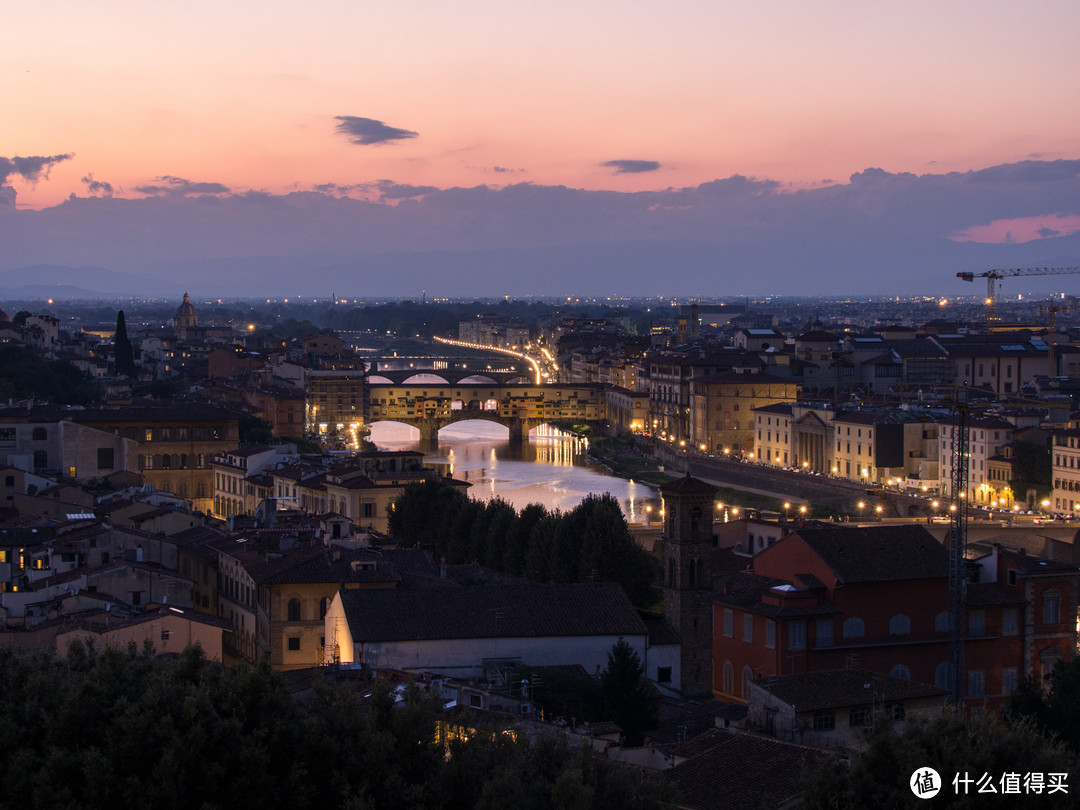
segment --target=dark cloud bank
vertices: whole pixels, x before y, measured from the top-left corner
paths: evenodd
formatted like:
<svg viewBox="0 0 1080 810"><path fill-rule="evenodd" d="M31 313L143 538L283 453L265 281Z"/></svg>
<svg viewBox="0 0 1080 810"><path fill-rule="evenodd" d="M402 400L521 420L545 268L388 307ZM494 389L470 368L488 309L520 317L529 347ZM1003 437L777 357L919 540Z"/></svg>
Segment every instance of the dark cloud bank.
<svg viewBox="0 0 1080 810"><path fill-rule="evenodd" d="M1032 265L1080 265L1080 234L1068 234L1057 221L1039 239L1021 244L982 244L949 238L965 230L994 221L1055 214L1080 215L1080 160L1022 162L963 173L913 175L868 168L842 183L792 192L774 181L735 176L687 188L628 193L526 184L444 189L382 181L352 187L328 183L317 190L281 195L230 192L224 185L166 177L139 189L146 198L75 197L43 212L0 207L0 272L33 265L97 266L146 278L145 293L177 278L207 294L256 296L337 293L345 295L523 295L594 294L598 295L887 294L972 294L972 287L956 280L956 271ZM342 196L356 191L364 200Z"/></svg>
<svg viewBox="0 0 1080 810"><path fill-rule="evenodd" d="M372 145L408 139L417 138L419 133L386 125L381 121L369 118L353 116L338 116L334 118L337 122L336 128L339 133L349 137L352 143L359 145Z"/></svg>

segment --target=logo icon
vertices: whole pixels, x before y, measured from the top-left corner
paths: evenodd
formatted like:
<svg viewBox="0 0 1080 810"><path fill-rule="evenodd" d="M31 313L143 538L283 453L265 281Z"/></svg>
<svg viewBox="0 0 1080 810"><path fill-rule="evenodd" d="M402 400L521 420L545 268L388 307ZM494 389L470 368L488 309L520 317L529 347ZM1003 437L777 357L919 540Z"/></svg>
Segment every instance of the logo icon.
<svg viewBox="0 0 1080 810"><path fill-rule="evenodd" d="M928 799L937 795L941 789L942 785L941 777L936 770L928 767L919 767L912 775L909 784L914 795L921 799Z"/></svg>

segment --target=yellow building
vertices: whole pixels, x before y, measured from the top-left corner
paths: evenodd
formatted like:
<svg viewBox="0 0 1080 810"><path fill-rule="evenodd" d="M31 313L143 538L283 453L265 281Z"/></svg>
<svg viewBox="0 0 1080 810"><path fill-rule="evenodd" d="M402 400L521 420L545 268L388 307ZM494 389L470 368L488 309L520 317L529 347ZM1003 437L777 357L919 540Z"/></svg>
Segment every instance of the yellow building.
<svg viewBox="0 0 1080 810"><path fill-rule="evenodd" d="M138 469L145 482L157 488L191 500L195 510L209 512L213 505L213 473L210 463L215 456L239 445L239 413L211 406L179 404L167 407L150 407L132 406L87 410L72 414L72 420L137 441Z"/></svg>
<svg viewBox="0 0 1080 810"><path fill-rule="evenodd" d="M713 454L747 452L755 449L755 431L754 410L775 404L796 401L801 393L801 385L795 380L764 374L744 374L730 371L696 378L691 383L690 416L690 442L695 448Z"/></svg>

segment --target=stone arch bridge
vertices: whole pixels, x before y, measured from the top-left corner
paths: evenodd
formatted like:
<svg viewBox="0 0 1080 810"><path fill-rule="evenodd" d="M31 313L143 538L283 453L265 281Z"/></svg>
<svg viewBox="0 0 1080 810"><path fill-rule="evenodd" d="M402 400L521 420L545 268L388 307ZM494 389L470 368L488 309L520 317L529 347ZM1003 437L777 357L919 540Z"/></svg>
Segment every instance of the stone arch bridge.
<svg viewBox="0 0 1080 810"><path fill-rule="evenodd" d="M546 423L564 421L597 423L604 418L604 395L601 386L593 384L557 385L498 384L494 382L459 384L414 381L400 384L374 382L367 385L365 391L365 422L395 421L411 425L420 430L422 444L428 447L437 446L439 430L455 422L478 419L500 423L510 428L511 441L526 441L530 429Z"/></svg>

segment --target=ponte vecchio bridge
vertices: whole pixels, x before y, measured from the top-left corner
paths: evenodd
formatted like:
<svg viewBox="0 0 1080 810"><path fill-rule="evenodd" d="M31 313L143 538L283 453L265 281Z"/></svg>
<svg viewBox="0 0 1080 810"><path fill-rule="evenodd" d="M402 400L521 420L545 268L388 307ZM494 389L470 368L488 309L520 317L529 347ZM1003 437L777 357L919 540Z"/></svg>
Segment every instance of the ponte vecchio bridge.
<svg viewBox="0 0 1080 810"><path fill-rule="evenodd" d="M505 425L509 428L511 441L527 441L529 430L546 423L561 421L594 422L603 418L604 395L599 385L499 383L493 380L479 381L475 378L452 383L428 371L400 383L380 380L381 373L375 373L368 380L365 392L365 422L395 421L411 425L420 430L422 445L436 447L440 428L459 421L481 419Z"/></svg>

